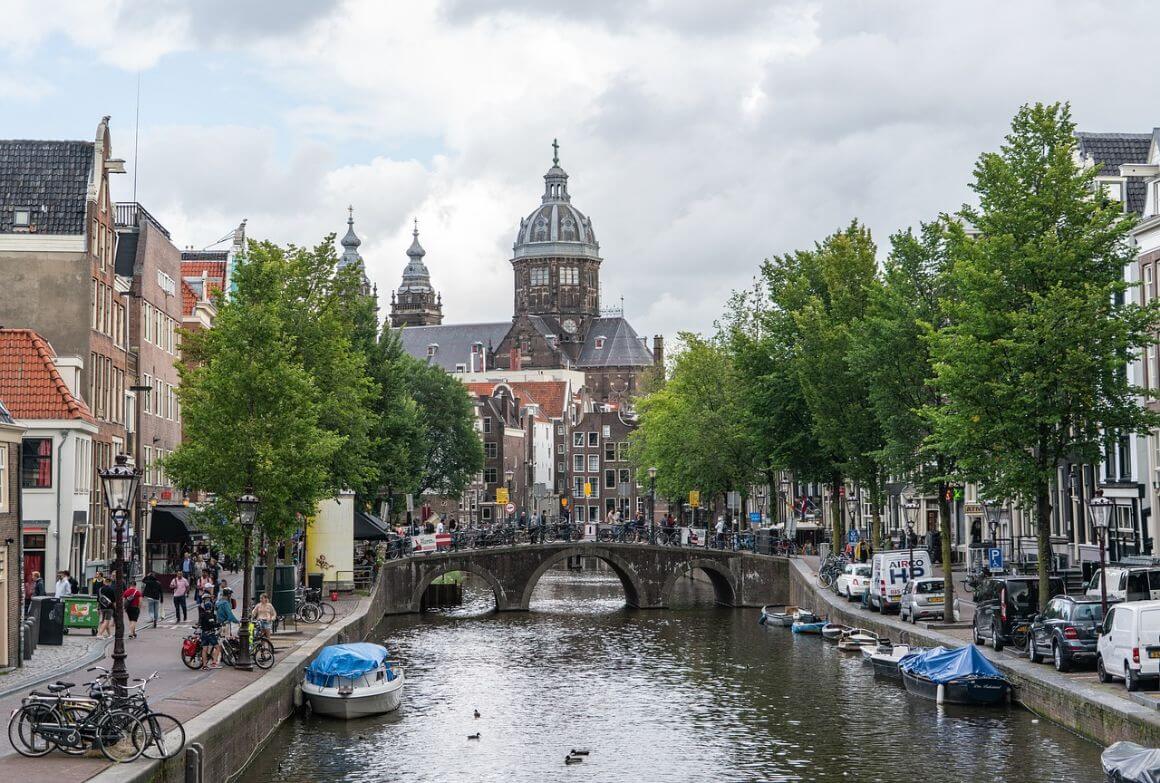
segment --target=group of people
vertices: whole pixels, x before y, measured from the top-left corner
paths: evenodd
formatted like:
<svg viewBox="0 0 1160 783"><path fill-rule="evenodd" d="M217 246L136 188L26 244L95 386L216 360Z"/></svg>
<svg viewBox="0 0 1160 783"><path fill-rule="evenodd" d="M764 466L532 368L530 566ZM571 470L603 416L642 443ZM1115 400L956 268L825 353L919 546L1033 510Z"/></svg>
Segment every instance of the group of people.
<svg viewBox="0 0 1160 783"><path fill-rule="evenodd" d="M200 637L202 662L203 668L212 669L221 668L221 657L226 639L232 636L232 624L241 622L235 613L236 603L232 596L232 589L224 586L218 594L216 602L210 593L206 593L199 604L197 625ZM251 611L252 633L256 636L271 634L279 614L270 601L267 593L261 593L258 602Z"/></svg>

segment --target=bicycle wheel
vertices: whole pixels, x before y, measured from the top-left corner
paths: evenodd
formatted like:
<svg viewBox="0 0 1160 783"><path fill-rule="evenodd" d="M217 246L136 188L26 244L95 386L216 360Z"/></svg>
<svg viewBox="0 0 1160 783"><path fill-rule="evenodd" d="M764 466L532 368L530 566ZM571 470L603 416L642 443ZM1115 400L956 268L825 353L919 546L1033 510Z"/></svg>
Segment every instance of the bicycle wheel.
<svg viewBox="0 0 1160 783"><path fill-rule="evenodd" d="M70 704L66 703L61 708L65 723L77 726L84 725L95 707L84 704L74 703ZM57 748L67 755L82 755L88 752L89 748L84 742L81 746L71 746L57 743Z"/></svg>
<svg viewBox="0 0 1160 783"><path fill-rule="evenodd" d="M21 707L11 717L8 727L8 736L11 745L19 754L28 757L40 757L46 755L56 747L56 743L41 735L37 729L41 726L59 726L61 722L60 715L50 705L33 703Z"/></svg>
<svg viewBox="0 0 1160 783"><path fill-rule="evenodd" d="M268 669L272 667L275 661L274 648L269 639L261 638L256 641L252 654L252 658L255 665L262 669Z"/></svg>
<svg viewBox="0 0 1160 783"><path fill-rule="evenodd" d="M235 648L236 640L226 639L221 646L221 661L224 665L232 667L235 666L237 649Z"/></svg>
<svg viewBox="0 0 1160 783"><path fill-rule="evenodd" d="M160 713L149 713L143 720L147 733L143 756L153 759L167 759L173 757L182 750L186 741L186 736L184 728L181 722L171 716Z"/></svg>
<svg viewBox="0 0 1160 783"><path fill-rule="evenodd" d="M189 656L183 646L180 655L182 662L186 667L192 670L198 670L202 668L203 663L200 643L193 654Z"/></svg>
<svg viewBox="0 0 1160 783"><path fill-rule="evenodd" d="M304 604L299 613L302 620L307 623L314 623L318 621L319 617L319 612L318 605L309 602Z"/></svg>
<svg viewBox="0 0 1160 783"><path fill-rule="evenodd" d="M118 763L128 763L140 757L147 744L148 733L145 727L137 717L127 711L117 710L108 713L101 718L96 727L96 746L108 760Z"/></svg>
<svg viewBox="0 0 1160 783"><path fill-rule="evenodd" d="M319 612L319 621L324 624L328 624L336 618L336 611L331 603L324 602L317 605Z"/></svg>
<svg viewBox="0 0 1160 783"><path fill-rule="evenodd" d="M827 572L819 572L817 578L818 583L824 588L829 588L833 582L832 576Z"/></svg>

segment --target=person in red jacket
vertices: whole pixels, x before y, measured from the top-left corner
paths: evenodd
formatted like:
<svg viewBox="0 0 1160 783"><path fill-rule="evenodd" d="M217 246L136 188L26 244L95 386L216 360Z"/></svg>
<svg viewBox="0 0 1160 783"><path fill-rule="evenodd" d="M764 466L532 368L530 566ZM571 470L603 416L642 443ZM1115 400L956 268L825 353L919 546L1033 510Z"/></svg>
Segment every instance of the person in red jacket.
<svg viewBox="0 0 1160 783"><path fill-rule="evenodd" d="M141 602L143 594L135 584L131 583L127 589L123 592L123 601L126 615L129 622L129 632L128 639L134 639L137 635L136 630L140 614Z"/></svg>

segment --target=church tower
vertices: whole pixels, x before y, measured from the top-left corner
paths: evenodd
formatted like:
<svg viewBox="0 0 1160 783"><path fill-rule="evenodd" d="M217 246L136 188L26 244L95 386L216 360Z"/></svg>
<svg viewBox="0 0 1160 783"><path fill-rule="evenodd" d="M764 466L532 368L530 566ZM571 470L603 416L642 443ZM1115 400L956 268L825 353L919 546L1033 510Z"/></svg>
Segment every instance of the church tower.
<svg viewBox="0 0 1160 783"><path fill-rule="evenodd" d="M416 219L413 234L413 241L407 252L409 261L404 271L401 284L396 292L392 292L390 316L391 327L440 325L442 321L442 311L441 296L432 287L429 273L423 261L426 252L419 243Z"/></svg>
<svg viewBox="0 0 1160 783"><path fill-rule="evenodd" d="M348 206L348 229L341 241L343 251L338 262L338 268L343 269L353 266L360 271L362 279L361 292L365 295L371 294L371 285L367 277L362 257L358 250L362 242L353 230L353 206Z"/></svg>

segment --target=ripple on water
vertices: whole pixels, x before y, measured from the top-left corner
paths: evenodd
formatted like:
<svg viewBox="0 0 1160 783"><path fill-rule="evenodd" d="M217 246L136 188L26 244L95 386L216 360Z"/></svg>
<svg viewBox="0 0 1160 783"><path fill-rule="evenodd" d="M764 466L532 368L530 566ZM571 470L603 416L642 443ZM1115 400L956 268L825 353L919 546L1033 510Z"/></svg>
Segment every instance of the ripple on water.
<svg viewBox="0 0 1160 783"><path fill-rule="evenodd" d="M710 587L681 579L689 607L660 612L626 610L618 579L599 574L551 571L539 583L530 614L495 614L490 590L469 586L464 606L417 616L387 618L372 637L397 644L408 663L404 708L389 716L345 723L317 718L289 720L242 779L248 783L359 783L375 781L456 781L516 783L565 780L660 783L671 781L894 781L928 777L943 783L976 781L1094 783L1101 780L1098 747L1016 708L993 711L944 708L908 697L899 686L874 680L858 660L819 640L757 625L755 611L712 608ZM583 764L565 767L562 756L580 745L593 750ZM465 739L478 730L480 741Z"/></svg>

